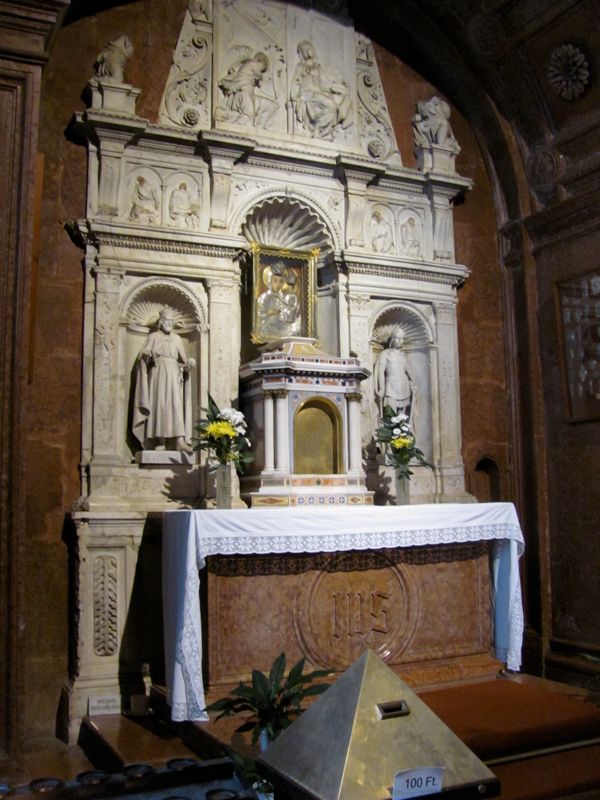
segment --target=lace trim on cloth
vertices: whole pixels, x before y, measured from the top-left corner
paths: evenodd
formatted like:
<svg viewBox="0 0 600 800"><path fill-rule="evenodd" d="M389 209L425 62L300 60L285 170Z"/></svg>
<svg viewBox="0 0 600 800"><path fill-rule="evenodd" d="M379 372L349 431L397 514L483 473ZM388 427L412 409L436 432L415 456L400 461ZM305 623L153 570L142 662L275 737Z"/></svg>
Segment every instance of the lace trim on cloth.
<svg viewBox="0 0 600 800"><path fill-rule="evenodd" d="M173 721L209 721L209 717L205 709L204 689L201 674L198 667L201 663L201 631L197 631L194 618L194 608L192 598L197 598L200 584L197 568L195 564L187 570L183 616L183 625L176 642L176 661L181 667L185 689L186 703L177 702L172 705L171 717Z"/></svg>
<svg viewBox="0 0 600 800"><path fill-rule="evenodd" d="M203 568L205 557L212 555L242 555L276 553L326 552L420 546L435 544L459 543L480 540L512 539L522 543L523 539L519 526L511 523L486 523L459 527L437 528L433 537L431 528L402 530L347 532L316 534L280 534L271 536L235 535L224 534L217 536L202 534L198 537L198 566Z"/></svg>

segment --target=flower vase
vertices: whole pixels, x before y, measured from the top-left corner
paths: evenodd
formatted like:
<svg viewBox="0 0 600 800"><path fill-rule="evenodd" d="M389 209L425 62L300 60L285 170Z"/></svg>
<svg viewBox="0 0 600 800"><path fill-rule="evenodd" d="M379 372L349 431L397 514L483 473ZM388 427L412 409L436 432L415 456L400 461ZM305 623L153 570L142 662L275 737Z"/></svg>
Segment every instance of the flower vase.
<svg viewBox="0 0 600 800"><path fill-rule="evenodd" d="M216 505L217 509L232 509L232 481L231 464L227 462L217 464L216 481Z"/></svg>
<svg viewBox="0 0 600 800"><path fill-rule="evenodd" d="M410 505L410 478L399 475L396 472L395 479L395 483L396 505Z"/></svg>

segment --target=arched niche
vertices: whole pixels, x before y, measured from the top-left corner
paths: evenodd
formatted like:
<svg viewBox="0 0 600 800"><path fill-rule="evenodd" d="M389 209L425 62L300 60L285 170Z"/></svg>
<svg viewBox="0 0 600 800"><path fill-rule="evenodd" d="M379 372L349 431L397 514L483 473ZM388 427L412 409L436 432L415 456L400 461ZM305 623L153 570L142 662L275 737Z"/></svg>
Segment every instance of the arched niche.
<svg viewBox="0 0 600 800"><path fill-rule="evenodd" d="M121 416L124 429L123 440L131 453L140 450L140 444L132 434L132 417L136 378L136 368L139 354L149 333L156 329L161 310L166 307L172 314L174 322L174 331L182 338L187 359L194 359L195 366L190 373L190 392L193 421L200 417L200 408L206 404L204 396L208 385L208 352L207 297L203 284L197 284L192 288L182 281L174 279L163 279L147 278L133 285L122 299L120 313L120 338L119 347L123 378L122 383L121 402L123 409Z"/></svg>
<svg viewBox="0 0 600 800"><path fill-rule="evenodd" d="M416 390L411 424L419 446L429 461L433 455L432 396L433 388L431 354L434 337L430 324L423 309L402 303L395 303L380 310L373 318L371 340L372 368L374 375L380 354L388 347L390 338L397 328L401 328L404 336L404 350L407 362L407 368ZM372 399L375 419L379 413L374 380Z"/></svg>
<svg viewBox="0 0 600 800"><path fill-rule="evenodd" d="M301 404L296 411L294 418L294 474L338 474L343 471L342 442L342 423L339 412L335 405L326 398L314 397Z"/></svg>
<svg viewBox="0 0 600 800"><path fill-rule="evenodd" d="M269 194L269 196L255 198L254 204L247 208L236 223L248 242L284 251L318 252L316 259L318 286L333 279L335 271L334 250L340 247L340 236L332 219L328 218L326 211L302 198ZM321 296L317 287L315 301L315 317L317 334L322 344L336 341L336 325L331 322L337 319L337 308L331 292ZM245 298L242 304L242 329L249 332L252 327L252 306L253 290L251 268L248 260L245 282ZM248 343L242 342L242 360L249 360L255 353ZM338 351L335 345L331 351Z"/></svg>
<svg viewBox="0 0 600 800"><path fill-rule="evenodd" d="M478 460L472 472L471 477L472 484L469 488L470 492L475 495L479 502L497 502L501 500L502 493L501 488L501 477L499 468L497 462L492 457L486 456Z"/></svg>

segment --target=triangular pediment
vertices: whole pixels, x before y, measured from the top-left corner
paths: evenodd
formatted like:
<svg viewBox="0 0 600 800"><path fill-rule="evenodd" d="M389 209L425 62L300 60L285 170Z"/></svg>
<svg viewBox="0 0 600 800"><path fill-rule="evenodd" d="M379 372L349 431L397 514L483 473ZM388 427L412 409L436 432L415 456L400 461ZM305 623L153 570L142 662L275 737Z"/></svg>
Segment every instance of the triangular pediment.
<svg viewBox="0 0 600 800"><path fill-rule="evenodd" d="M341 4L298 4L258 0L191 0L186 11L161 104L160 120L162 124L189 130L205 131L213 129L243 133L262 143L270 143L279 149L303 152L309 148L336 155L341 153L398 166L401 162L371 42L355 30Z"/></svg>

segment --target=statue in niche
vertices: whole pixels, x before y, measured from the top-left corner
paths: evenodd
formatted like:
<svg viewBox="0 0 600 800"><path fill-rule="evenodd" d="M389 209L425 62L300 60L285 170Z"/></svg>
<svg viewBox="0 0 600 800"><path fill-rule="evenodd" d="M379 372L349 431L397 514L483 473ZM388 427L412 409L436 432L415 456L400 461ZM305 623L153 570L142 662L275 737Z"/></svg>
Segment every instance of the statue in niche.
<svg viewBox="0 0 600 800"><path fill-rule="evenodd" d="M158 220L158 215L160 204L160 198L157 190L143 175L138 175L134 183L130 198L131 206L129 217L131 221L135 221L147 224L155 224Z"/></svg>
<svg viewBox="0 0 600 800"><path fill-rule="evenodd" d="M404 331L401 326L397 326L392 333L385 348L380 355L375 367L374 379L375 391L380 416L382 417L385 407L390 406L394 411L407 415L410 424L412 419L416 394L416 387L408 371L408 364L406 355L403 349L405 338Z"/></svg>
<svg viewBox="0 0 600 800"><path fill-rule="evenodd" d="M400 226L400 254L404 255L411 258L419 258L421 255L421 242L415 218L411 216L406 219Z"/></svg>
<svg viewBox="0 0 600 800"><path fill-rule="evenodd" d="M449 120L451 111L449 104L437 96L433 96L429 100L416 102L416 112L412 119L412 124L415 144L418 146L429 147L433 144L457 148L458 144L452 131Z"/></svg>
<svg viewBox="0 0 600 800"><path fill-rule="evenodd" d="M379 253L387 253L392 249L393 241L393 233L391 224L385 219L382 212L378 209L373 211L371 219L371 243L373 251Z"/></svg>
<svg viewBox="0 0 600 800"><path fill-rule="evenodd" d="M219 82L219 86L224 96L224 103L215 109L215 118L218 120L261 127L265 128L277 109L277 104L274 99L261 94L258 90L270 65L268 57L260 51L253 54L248 48L243 48L244 55L235 60L228 70L227 74Z"/></svg>
<svg viewBox="0 0 600 800"><path fill-rule="evenodd" d="M296 289L296 275L293 269L284 267L283 262L277 262L270 267L266 267L263 273L263 281L268 288L259 295L257 301L257 335L266 338L276 338L299 335L301 326L300 305Z"/></svg>
<svg viewBox="0 0 600 800"><path fill-rule="evenodd" d="M344 80L324 75L317 59L313 44L309 41L301 41L297 46L298 62L292 78L290 97L295 119L308 134L313 137L332 140L336 128L348 128L352 123L351 115L352 103L348 87Z"/></svg>
<svg viewBox="0 0 600 800"><path fill-rule="evenodd" d="M133 54L133 46L131 41L128 36L122 35L105 46L105 47L98 56L95 62L96 77L114 83L124 83L124 71L126 63Z"/></svg>
<svg viewBox="0 0 600 800"><path fill-rule="evenodd" d="M192 411L190 369L195 368L195 360L187 357L181 337L174 332L173 312L167 307L163 307L160 313L157 330L149 333L137 358L132 430L135 437L146 450L148 441L153 441L155 450L174 449L185 452L193 452L190 444L192 436Z"/></svg>
<svg viewBox="0 0 600 800"><path fill-rule="evenodd" d="M172 192L169 203L169 218L176 227L193 229L197 228L199 220L198 216L199 204L194 202L194 199L185 182L183 182Z"/></svg>

